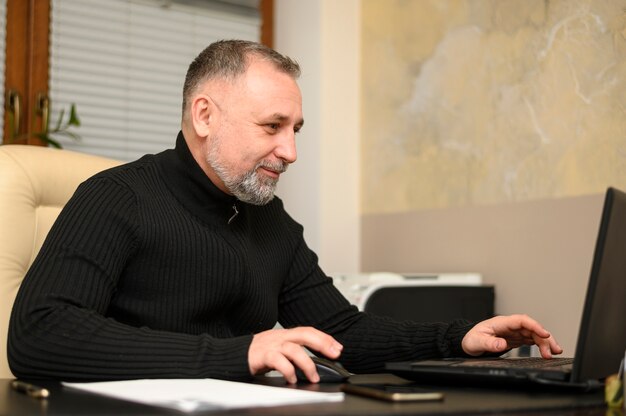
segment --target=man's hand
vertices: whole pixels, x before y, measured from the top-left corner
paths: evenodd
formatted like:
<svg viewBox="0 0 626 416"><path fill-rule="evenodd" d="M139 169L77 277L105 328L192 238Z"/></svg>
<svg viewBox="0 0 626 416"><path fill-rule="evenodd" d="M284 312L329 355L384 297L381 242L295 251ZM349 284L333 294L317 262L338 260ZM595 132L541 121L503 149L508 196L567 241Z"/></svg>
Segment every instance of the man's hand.
<svg viewBox="0 0 626 416"><path fill-rule="evenodd" d="M272 329L254 335L248 354L249 369L252 375L260 374L271 370L275 370L281 373L289 383L297 383L295 367L300 368L310 381L315 383L320 380L314 364L305 351L303 346L315 351L333 360L338 358L341 353L343 346L331 336L311 327L299 327L291 329Z"/></svg>
<svg viewBox="0 0 626 416"><path fill-rule="evenodd" d="M537 321L525 315L512 315L510 316L498 316L478 323L466 334L462 341L462 348L468 355L477 356L487 352L499 353L523 345L537 345L543 358L549 359L554 354L561 354L563 350L549 332L542 327Z"/></svg>

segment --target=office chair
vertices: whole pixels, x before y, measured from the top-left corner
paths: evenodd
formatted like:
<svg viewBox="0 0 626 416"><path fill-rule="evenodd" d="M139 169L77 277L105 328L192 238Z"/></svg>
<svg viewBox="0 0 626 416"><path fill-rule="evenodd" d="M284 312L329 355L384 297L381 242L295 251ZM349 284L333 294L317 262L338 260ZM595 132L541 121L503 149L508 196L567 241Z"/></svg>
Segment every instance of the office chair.
<svg viewBox="0 0 626 416"><path fill-rule="evenodd" d="M122 162L100 157L69 151L36 146L16 145L1 145L0 150L0 343L1 347L0 362L0 378L13 378L8 365L6 347L9 320L13 303L21 282L41 247L46 236L61 210L81 182L98 172Z"/></svg>

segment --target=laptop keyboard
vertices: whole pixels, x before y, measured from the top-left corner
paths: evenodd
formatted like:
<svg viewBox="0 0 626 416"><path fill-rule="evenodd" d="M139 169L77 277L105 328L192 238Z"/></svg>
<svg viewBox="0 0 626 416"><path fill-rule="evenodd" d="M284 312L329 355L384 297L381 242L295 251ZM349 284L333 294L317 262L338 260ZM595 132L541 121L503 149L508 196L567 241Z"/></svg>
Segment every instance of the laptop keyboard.
<svg viewBox="0 0 626 416"><path fill-rule="evenodd" d="M536 369L545 368L556 367L573 364L574 358L559 358L545 359L538 357L528 357L526 358L518 358L486 360L479 360L464 361L463 365L467 366L468 365L508 368L538 368Z"/></svg>

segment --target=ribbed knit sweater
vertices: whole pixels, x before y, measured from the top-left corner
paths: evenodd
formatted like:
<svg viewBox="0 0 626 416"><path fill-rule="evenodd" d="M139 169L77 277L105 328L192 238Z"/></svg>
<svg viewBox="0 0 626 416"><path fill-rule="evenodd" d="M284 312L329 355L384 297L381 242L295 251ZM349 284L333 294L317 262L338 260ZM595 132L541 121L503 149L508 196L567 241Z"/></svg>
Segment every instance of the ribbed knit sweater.
<svg viewBox="0 0 626 416"><path fill-rule="evenodd" d="M279 197L263 207L246 204L219 190L195 162L180 133L175 148L102 172L81 184L56 221L17 295L10 323L8 353L10 368L17 377L92 380L147 378L209 378L240 379L250 377L247 354L254 333L273 328L277 320L285 327L312 326L333 336L345 346L340 361L352 372L380 372L385 361L440 356L463 355L459 342L472 325L466 322L424 324L392 321L364 314L349 304L319 267L316 255L305 244L301 226L286 213Z"/></svg>

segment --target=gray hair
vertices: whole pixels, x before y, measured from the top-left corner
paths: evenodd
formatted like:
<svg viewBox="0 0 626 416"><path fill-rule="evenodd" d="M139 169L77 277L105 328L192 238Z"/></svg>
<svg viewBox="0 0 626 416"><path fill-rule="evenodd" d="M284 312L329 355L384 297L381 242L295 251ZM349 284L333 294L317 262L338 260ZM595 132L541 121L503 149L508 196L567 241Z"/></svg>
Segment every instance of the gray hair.
<svg viewBox="0 0 626 416"><path fill-rule="evenodd" d="M218 78L233 81L246 72L249 64L249 57L254 56L271 63L275 65L276 69L296 79L300 76L300 68L297 62L260 43L241 40L222 40L213 43L206 48L193 60L188 69L184 84L182 110L184 116L190 98L200 85L209 80Z"/></svg>

